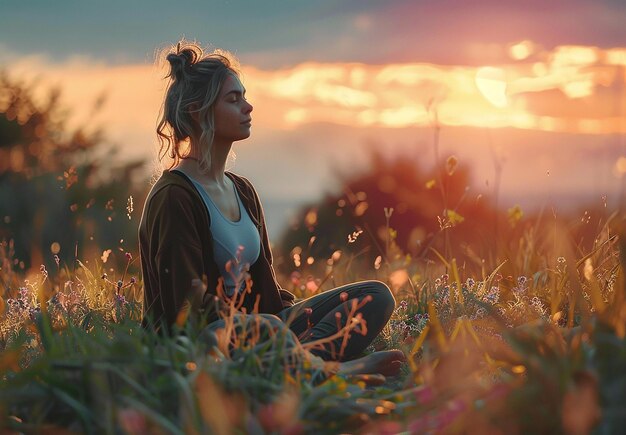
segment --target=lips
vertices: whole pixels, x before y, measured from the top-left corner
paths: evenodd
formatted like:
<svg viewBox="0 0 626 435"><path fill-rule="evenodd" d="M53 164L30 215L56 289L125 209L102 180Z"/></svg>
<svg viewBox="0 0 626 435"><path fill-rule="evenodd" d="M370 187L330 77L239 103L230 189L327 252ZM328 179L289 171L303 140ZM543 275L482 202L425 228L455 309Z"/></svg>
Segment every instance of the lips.
<svg viewBox="0 0 626 435"><path fill-rule="evenodd" d="M253 120L249 119L245 121L240 124L248 125L252 123L250 122Z"/></svg>

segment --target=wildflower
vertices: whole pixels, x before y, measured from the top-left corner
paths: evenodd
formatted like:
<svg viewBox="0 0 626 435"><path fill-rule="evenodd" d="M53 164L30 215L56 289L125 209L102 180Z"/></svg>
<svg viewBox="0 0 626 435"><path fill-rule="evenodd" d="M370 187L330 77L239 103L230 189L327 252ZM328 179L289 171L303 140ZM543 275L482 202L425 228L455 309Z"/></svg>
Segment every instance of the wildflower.
<svg viewBox="0 0 626 435"><path fill-rule="evenodd" d="M475 284L475 280L471 278L468 278L466 281L466 285L468 289L472 289L473 288Z"/></svg>
<svg viewBox="0 0 626 435"><path fill-rule="evenodd" d="M57 266L58 267L59 267L60 261L60 260L59 256L55 254L53 257L55 262Z"/></svg>
<svg viewBox="0 0 626 435"><path fill-rule="evenodd" d="M400 307L399 308L406 310L408 306L408 302L406 300L402 300L400 303Z"/></svg>
<svg viewBox="0 0 626 435"><path fill-rule="evenodd" d="M340 296L340 300L343 302L347 301L348 300L348 296L347 292L341 292Z"/></svg>
<svg viewBox="0 0 626 435"><path fill-rule="evenodd" d="M34 321L39 313L41 313L41 311L40 307L32 307L34 308L30 308L28 314L29 312L29 318Z"/></svg>
<svg viewBox="0 0 626 435"><path fill-rule="evenodd" d="M500 292L498 287L496 286L492 286L489 292L483 297L483 301L493 304L497 304L499 300Z"/></svg>
<svg viewBox="0 0 626 435"><path fill-rule="evenodd" d="M565 263L566 261L567 260L563 257L561 256L557 258L557 262L561 264Z"/></svg>
<svg viewBox="0 0 626 435"><path fill-rule="evenodd" d="M108 276L106 272L102 274L101 279L105 280L105 278L106 280Z"/></svg>
<svg viewBox="0 0 626 435"><path fill-rule="evenodd" d="M132 284L136 283L137 279L136 281L136 276L135 278L134 276L130 278L130 284Z"/></svg>
<svg viewBox="0 0 626 435"><path fill-rule="evenodd" d="M122 280L118 280L117 284L117 288L118 290L122 288L123 284L123 281Z"/></svg>
<svg viewBox="0 0 626 435"><path fill-rule="evenodd" d="M304 309L304 313L308 316L312 315L313 310L311 309L313 308L308 307Z"/></svg>
<svg viewBox="0 0 626 435"><path fill-rule="evenodd" d="M449 225L453 227L461 223L465 220L465 218L454 210L447 209L445 213L446 216L448 220Z"/></svg>
<svg viewBox="0 0 626 435"><path fill-rule="evenodd" d="M546 310L543 305L543 304L539 298L535 296L531 300L531 304L534 309L541 315L542 315L546 314Z"/></svg>
<svg viewBox="0 0 626 435"><path fill-rule="evenodd" d="M485 309L481 307L476 311L472 317L473 320L482 318L486 315L486 311Z"/></svg>
<svg viewBox="0 0 626 435"><path fill-rule="evenodd" d="M130 252L126 252L125 255L126 258L128 262L132 261L132 254Z"/></svg>
<svg viewBox="0 0 626 435"><path fill-rule="evenodd" d="M524 276L520 276L517 281L518 285L512 288L512 291L517 295L521 295L525 293L527 289L527 278Z"/></svg>
<svg viewBox="0 0 626 435"><path fill-rule="evenodd" d="M126 206L127 212L127 216L129 219L129 220L131 219L131 215L134 209L133 199L132 195L128 197L127 204L127 208Z"/></svg>

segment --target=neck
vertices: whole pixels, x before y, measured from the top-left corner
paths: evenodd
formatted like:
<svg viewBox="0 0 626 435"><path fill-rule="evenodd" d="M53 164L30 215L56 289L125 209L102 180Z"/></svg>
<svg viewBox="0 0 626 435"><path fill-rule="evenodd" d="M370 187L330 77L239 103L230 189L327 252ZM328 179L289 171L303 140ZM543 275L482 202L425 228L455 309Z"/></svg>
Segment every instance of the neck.
<svg viewBox="0 0 626 435"><path fill-rule="evenodd" d="M199 148L191 144L191 151L188 156L182 159L177 166L183 168L183 170L190 171L190 175L197 179L207 183L214 183L221 186L226 184L225 168L226 162L232 146L232 142L227 144L223 144L214 142L212 148L211 159L211 163L209 167L204 169L200 169L200 155Z"/></svg>

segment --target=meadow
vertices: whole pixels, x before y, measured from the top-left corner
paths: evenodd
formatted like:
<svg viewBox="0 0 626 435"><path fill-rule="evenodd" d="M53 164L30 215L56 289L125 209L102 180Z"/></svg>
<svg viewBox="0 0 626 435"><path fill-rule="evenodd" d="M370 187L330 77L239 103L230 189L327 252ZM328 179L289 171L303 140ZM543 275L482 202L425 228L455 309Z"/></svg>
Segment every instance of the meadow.
<svg viewBox="0 0 626 435"><path fill-rule="evenodd" d="M49 272L44 266L27 280L13 269L10 243L2 242L0 280L5 289L1 302L2 417L4 430L19 432L41 431L99 433L424 433L562 433L616 433L626 422L624 407L626 375L626 304L623 272L626 252L617 214L604 224L590 251L581 253L567 246L560 252L538 250L539 230L533 227L517 245L514 255L492 270L459 266L457 260L438 253L439 265L426 265L399 252L391 240L387 251L397 253L357 271L351 259L336 255L328 261L334 282L342 283L354 277L382 279L393 287L398 304L392 319L372 348L401 348L409 359L402 375L376 386L365 377L342 377L308 361L301 348L285 346L285 335L264 336L250 329L212 341L200 336L192 321L180 322L181 335L160 337L141 328L141 279L127 274L128 265L137 260L127 252L125 268L108 274L100 264L89 267L79 260L75 268L61 267ZM316 290L292 278L293 289L303 296L324 289L325 283L318 281ZM500 272L508 262L518 273L506 277Z"/></svg>
<svg viewBox="0 0 626 435"><path fill-rule="evenodd" d="M323 207L303 211L303 236L276 256L279 281L301 298L359 279L377 279L389 284L398 302L391 321L369 350L402 349L408 360L399 377L339 376L332 365L309 359L305 346L290 344L282 331L264 332L253 322L237 329L234 324L234 303L225 314L227 328L215 335L202 334L202 319L180 315L174 335L163 337L141 327L142 284L133 232L137 224L131 193L119 186L92 187L89 153L98 136L74 133L64 149L55 141L32 142L25 159L14 158L22 138L35 131L41 140L56 137L40 130L33 113L51 113L32 105L18 86L4 84L10 98L0 98L4 146L20 167L0 171L0 182L9 179L9 190L0 190L3 208L17 186L60 186L67 194L67 202L52 203L65 213L58 222L93 227L100 220L107 229L90 236L76 232L93 248L57 249L35 223L3 220L19 235L0 241L0 426L6 433L108 433L133 434L174 433L256 434L389 433L619 433L626 424L626 286L626 225L623 213L600 207L596 214L584 216L586 232L581 237L579 217L525 216L520 208L478 210L446 205L463 203L463 182L450 182L461 172L454 157L437 163L432 174L425 174L414 194L438 197L437 212L426 217L432 224L418 250L405 244L407 217L399 218L400 205L374 199L374 193L347 189L346 198L332 198L332 220L342 215L362 218L372 215L381 223L341 228L324 250L315 250L322 237L331 234L323 225ZM366 327L353 309L348 327L337 332L347 339ZM29 265L24 263L25 244L35 246ZM33 144L68 151L47 154ZM68 235L61 227L52 230L56 241ZM21 129L12 140L5 132L19 124ZM114 223L123 221L130 232L115 230ZM22 119L18 107L31 110ZM49 160L28 160L46 154Z"/></svg>

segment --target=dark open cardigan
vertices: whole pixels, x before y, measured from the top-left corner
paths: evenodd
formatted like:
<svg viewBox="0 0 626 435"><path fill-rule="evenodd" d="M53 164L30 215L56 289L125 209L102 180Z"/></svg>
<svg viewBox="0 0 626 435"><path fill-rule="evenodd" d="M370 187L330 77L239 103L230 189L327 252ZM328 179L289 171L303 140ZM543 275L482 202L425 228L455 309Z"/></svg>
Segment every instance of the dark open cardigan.
<svg viewBox="0 0 626 435"><path fill-rule="evenodd" d="M158 328L164 325L171 327L175 322L179 312L189 300L198 297L192 294L191 280L206 278L207 290L202 297L202 307L209 321L217 320L218 315L215 311L215 298L220 275L214 256L209 214L201 197L188 179L177 172L165 171L152 188L146 200L139 228L139 241L144 290L144 325L151 324ZM225 173L233 181L241 200L259 231L261 242L260 257L250 268L252 283L252 292L246 296L244 305L250 313L258 294L260 296L258 312L276 314L285 307L293 305L294 295L279 287L272 265L272 257L261 203L252 184L245 178L230 172Z"/></svg>

